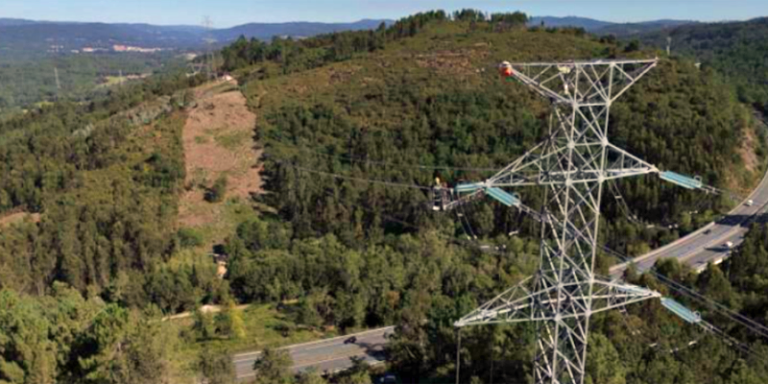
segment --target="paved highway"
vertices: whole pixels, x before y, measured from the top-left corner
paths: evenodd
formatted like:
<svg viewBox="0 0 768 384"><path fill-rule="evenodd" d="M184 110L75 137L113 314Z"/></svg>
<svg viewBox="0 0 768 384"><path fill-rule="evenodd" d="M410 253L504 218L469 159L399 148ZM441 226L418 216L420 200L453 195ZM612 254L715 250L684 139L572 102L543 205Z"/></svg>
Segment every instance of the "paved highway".
<svg viewBox="0 0 768 384"><path fill-rule="evenodd" d="M737 206L722 219L707 225L683 238L634 259L635 263L640 271L649 270L659 258L674 257L696 269L705 267L708 261L717 259L721 257L726 257L729 252L724 243L731 241L735 246L740 244L755 214L764 210L764 206L768 203L768 172L758 186L747 199L753 200L753 204L749 206L744 202ZM620 276L629 264L625 263L612 267L610 271L613 277Z"/></svg>
<svg viewBox="0 0 768 384"><path fill-rule="evenodd" d="M386 342L385 334L393 333L394 327L390 326L350 335L301 344L297 344L282 348L289 351L294 363L293 370L298 373L313 367L322 372L334 372L344 370L352 366L350 357L363 357L371 365L379 364L384 361L384 354L383 349ZM253 364L260 357L261 351L235 355L233 359L238 380L244 380L254 377ZM352 336L356 337L356 343L344 343Z"/></svg>
<svg viewBox="0 0 768 384"><path fill-rule="evenodd" d="M729 250L723 245L730 240L735 246L741 243L751 221L756 213L763 211L768 204L768 173L748 198L754 201L751 207L742 202L722 219L707 225L683 238L634 259L640 271L650 269L659 258L675 257L695 268L706 266L707 262L726 256ZM351 367L350 357L356 356L363 357L371 364L377 364L384 361L383 348L386 342L385 334L393 332L394 327L387 327L356 334L357 342L344 344L351 335L286 347L294 361L294 372L301 372L313 366L321 372L335 372ZM254 377L252 366L260 355L260 351L234 355L237 378L242 380ZM629 264L625 263L611 267L610 273L614 277L620 276Z"/></svg>

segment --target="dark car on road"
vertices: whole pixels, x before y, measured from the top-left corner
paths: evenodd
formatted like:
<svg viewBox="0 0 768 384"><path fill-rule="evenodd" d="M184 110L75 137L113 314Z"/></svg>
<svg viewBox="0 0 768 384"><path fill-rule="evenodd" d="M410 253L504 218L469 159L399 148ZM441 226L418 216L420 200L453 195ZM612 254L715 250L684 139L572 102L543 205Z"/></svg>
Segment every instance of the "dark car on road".
<svg viewBox="0 0 768 384"><path fill-rule="evenodd" d="M384 384L395 384L397 383L397 379L395 375L391 374L386 374L386 375L381 378L380 377L379 383Z"/></svg>
<svg viewBox="0 0 768 384"><path fill-rule="evenodd" d="M344 341L344 344L353 344L357 342L357 338L354 336L352 336Z"/></svg>

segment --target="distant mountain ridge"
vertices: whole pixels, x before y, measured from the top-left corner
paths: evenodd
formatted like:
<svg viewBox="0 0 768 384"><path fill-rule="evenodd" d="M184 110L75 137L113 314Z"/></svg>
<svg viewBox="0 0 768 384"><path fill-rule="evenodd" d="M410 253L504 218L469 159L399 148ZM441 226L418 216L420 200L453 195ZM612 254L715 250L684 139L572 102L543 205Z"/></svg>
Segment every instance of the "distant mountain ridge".
<svg viewBox="0 0 768 384"><path fill-rule="evenodd" d="M32 57L49 53L65 53L87 49L109 49L116 45L136 46L141 48L194 49L205 45L209 39L214 39L217 45L227 44L242 36L270 41L274 36L301 38L347 30L364 30L375 29L382 23L389 25L395 21L386 19L367 19L346 23L295 22L273 23L249 23L228 28L207 30L200 26L184 25L162 26L148 24L40 21L12 18L0 18L0 57ZM529 26L539 26L543 23L545 27L578 27L599 35L611 34L620 37L627 37L695 23L695 21L665 19L636 23L614 23L589 18L572 16L564 17L540 16L530 18Z"/></svg>
<svg viewBox="0 0 768 384"><path fill-rule="evenodd" d="M33 24L37 22L29 20L24 19L6 18L0 18L0 26L13 26L20 25Z"/></svg>
<svg viewBox="0 0 768 384"><path fill-rule="evenodd" d="M0 56L11 54L32 55L44 54L48 52L66 52L77 51L87 48L107 49L115 45L128 45L146 48L172 48L176 49L197 48L206 44L207 38L213 38L217 44L227 44L242 35L247 37L269 40L275 36L287 36L299 38L346 30L361 30L377 28L381 23L392 24L392 20L374 20L368 19L347 23L292 22L282 23L251 23L229 28L208 30L200 26L179 25L163 26L147 24L39 21L8 18L0 18Z"/></svg>
<svg viewBox="0 0 768 384"><path fill-rule="evenodd" d="M588 31L592 31L615 23L612 23L589 18L573 16L560 17L548 16L535 16L530 18L528 25L531 26L540 26L543 21L545 27L572 27L583 28Z"/></svg>
<svg viewBox="0 0 768 384"><path fill-rule="evenodd" d="M618 37L626 37L655 31L670 28L674 28L682 25L695 24L699 22L691 20L684 20L664 19L633 23L619 23L609 22L588 18L572 16L562 17L543 16L539 17L530 17L529 26L538 26L543 22L545 27L572 27L583 28L588 32L600 35L614 35Z"/></svg>
<svg viewBox="0 0 768 384"><path fill-rule="evenodd" d="M700 24L700 22L689 20L677 20L661 19L663 20L658 20L639 23L629 23L613 24L597 29L594 33L605 35L614 35L618 37L629 37L663 30L667 30L687 25Z"/></svg>
<svg viewBox="0 0 768 384"><path fill-rule="evenodd" d="M219 41L231 41L236 39L240 36L253 37L263 40L271 39L274 36L308 37L321 34L349 30L365 30L377 28L382 22L388 25L394 22L391 20L380 20L364 19L359 21L350 23L330 23L308 22L263 23L252 23L241 25L226 29L220 29L212 31L212 35Z"/></svg>

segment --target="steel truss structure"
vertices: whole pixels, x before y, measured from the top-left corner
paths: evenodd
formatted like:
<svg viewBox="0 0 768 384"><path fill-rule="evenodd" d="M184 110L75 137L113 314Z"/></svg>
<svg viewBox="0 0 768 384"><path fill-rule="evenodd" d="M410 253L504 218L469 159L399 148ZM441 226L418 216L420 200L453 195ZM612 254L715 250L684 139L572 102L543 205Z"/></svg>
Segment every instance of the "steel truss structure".
<svg viewBox="0 0 768 384"><path fill-rule="evenodd" d="M534 276L494 298L455 323L456 327L496 323L537 322L537 351L532 372L537 384L582 384L584 380L590 318L592 314L660 296L657 292L604 279L594 274L603 184L609 180L660 172L657 168L611 143L608 130L610 105L658 63L654 60L612 60L553 63L530 63L508 64L507 74L551 101L556 122L545 141L536 146L492 177L482 182L456 187L457 191L466 193L458 202L486 195L534 214L541 222L540 267ZM523 205L518 196L500 189L539 185L544 188L545 202L541 211L534 212Z"/></svg>

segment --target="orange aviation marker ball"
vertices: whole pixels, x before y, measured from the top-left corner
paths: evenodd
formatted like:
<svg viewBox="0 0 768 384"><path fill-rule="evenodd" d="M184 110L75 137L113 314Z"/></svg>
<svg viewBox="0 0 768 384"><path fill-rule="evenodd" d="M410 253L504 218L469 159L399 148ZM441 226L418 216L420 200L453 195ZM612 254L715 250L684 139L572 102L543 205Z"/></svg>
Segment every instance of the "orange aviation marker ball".
<svg viewBox="0 0 768 384"><path fill-rule="evenodd" d="M510 63L506 61L504 61L499 65L499 69L500 73L503 77L509 77L513 76L513 72L512 67Z"/></svg>

